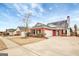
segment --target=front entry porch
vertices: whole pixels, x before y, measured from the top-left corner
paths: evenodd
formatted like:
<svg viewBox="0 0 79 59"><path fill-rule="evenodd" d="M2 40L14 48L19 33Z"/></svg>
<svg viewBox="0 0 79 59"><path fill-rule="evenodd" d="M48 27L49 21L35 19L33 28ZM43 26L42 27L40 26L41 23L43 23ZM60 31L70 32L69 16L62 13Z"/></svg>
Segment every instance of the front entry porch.
<svg viewBox="0 0 79 59"><path fill-rule="evenodd" d="M34 28L36 29L31 29L32 36L36 36L39 37L37 36L42 37L44 36L44 32L42 28Z"/></svg>

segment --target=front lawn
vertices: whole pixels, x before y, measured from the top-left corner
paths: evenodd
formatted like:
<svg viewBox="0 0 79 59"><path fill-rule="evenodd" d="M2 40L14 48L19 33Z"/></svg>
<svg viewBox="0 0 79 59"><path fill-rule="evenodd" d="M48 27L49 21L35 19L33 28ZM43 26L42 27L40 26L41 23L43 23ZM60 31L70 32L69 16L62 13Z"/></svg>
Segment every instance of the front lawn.
<svg viewBox="0 0 79 59"><path fill-rule="evenodd" d="M12 37L10 40L20 45L22 45L32 43L41 41L45 39L46 38L42 38L30 37L25 38L17 37Z"/></svg>

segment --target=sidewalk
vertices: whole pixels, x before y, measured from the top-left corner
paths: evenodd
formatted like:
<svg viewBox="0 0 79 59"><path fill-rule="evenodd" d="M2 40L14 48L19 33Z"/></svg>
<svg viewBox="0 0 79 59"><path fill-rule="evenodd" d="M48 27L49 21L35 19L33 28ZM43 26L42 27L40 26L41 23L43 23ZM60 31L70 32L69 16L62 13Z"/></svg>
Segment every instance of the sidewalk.
<svg viewBox="0 0 79 59"><path fill-rule="evenodd" d="M7 47L5 43L0 39L0 51L3 50L7 49Z"/></svg>
<svg viewBox="0 0 79 59"><path fill-rule="evenodd" d="M16 44L16 43L13 42L8 39L10 38L5 38L1 37L1 40L7 45L8 49L0 51L0 53L8 53L9 56L31 56L38 55L28 49Z"/></svg>

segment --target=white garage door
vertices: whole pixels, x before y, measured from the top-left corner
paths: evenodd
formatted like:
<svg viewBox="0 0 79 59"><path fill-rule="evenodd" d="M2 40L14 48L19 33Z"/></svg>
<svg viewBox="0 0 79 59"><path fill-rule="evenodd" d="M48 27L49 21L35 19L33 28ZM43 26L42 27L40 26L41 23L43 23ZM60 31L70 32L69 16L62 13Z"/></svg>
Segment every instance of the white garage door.
<svg viewBox="0 0 79 59"><path fill-rule="evenodd" d="M52 30L44 30L45 36L46 37L52 37Z"/></svg>

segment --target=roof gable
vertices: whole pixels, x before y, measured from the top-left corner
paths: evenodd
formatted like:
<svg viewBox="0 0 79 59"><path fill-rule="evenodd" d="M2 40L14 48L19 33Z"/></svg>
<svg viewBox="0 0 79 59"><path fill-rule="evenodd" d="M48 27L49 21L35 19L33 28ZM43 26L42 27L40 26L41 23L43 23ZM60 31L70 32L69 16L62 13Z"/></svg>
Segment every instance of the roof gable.
<svg viewBox="0 0 79 59"><path fill-rule="evenodd" d="M54 26L61 28L59 27L64 28L68 28L68 25L67 20L61 20L63 21L59 21L50 23L46 24L49 26L52 25L50 26L56 25Z"/></svg>
<svg viewBox="0 0 79 59"><path fill-rule="evenodd" d="M19 30L24 31L26 28L27 27L18 27Z"/></svg>
<svg viewBox="0 0 79 59"><path fill-rule="evenodd" d="M33 28L47 28L50 27L46 25L41 23L37 23Z"/></svg>
<svg viewBox="0 0 79 59"><path fill-rule="evenodd" d="M6 29L7 32L13 32L17 29Z"/></svg>

